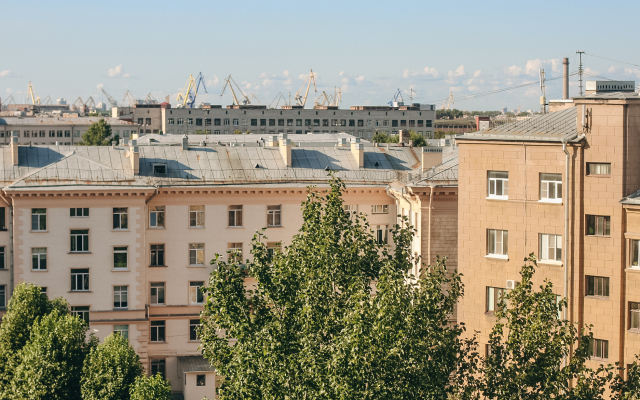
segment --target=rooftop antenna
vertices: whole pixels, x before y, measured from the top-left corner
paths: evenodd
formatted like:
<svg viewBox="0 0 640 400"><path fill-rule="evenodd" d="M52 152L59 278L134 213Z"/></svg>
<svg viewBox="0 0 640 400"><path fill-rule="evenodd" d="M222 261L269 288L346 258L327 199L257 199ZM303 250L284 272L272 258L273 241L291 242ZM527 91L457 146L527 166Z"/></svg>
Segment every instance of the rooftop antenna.
<svg viewBox="0 0 640 400"><path fill-rule="evenodd" d="M542 114L546 114L546 96L545 77L545 73L544 69L540 68L539 72L540 74L540 87L542 92L542 96L540 98L541 110Z"/></svg>
<svg viewBox="0 0 640 400"><path fill-rule="evenodd" d="M576 50L576 54L579 54L579 65L578 69L579 79L579 92L580 96L583 96L583 74L584 70L583 69L582 58L581 58L585 51L580 50Z"/></svg>
<svg viewBox="0 0 640 400"><path fill-rule="evenodd" d="M419 94L412 89L414 88L410 88L410 105L413 106L413 94Z"/></svg>

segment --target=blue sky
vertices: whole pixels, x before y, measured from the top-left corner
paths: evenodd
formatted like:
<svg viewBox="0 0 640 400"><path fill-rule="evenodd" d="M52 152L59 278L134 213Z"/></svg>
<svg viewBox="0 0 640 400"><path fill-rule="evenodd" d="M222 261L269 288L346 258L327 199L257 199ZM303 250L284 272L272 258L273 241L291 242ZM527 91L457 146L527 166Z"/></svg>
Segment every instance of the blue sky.
<svg viewBox="0 0 640 400"><path fill-rule="evenodd" d="M635 22L640 10L639 1L549 1L527 2L499 1L330 1L316 2L286 1L117 1L99 2L73 1L0 1L3 37L0 43L0 99L12 94L19 103L25 98L29 80L40 97L65 98L69 101L93 96L97 102L106 100L99 90L101 86L120 101L127 89L140 99L150 93L161 101L168 94L173 102L190 74L204 73L209 93L197 100L226 105L232 102L229 94L220 97L224 78L230 74L246 93L253 93L264 104L269 104L280 92L293 97L311 67L317 75L318 90L333 94L334 86L342 87L342 107L364 104L386 104L399 87L408 101L410 87L418 93L413 101L441 105L451 90L457 99L454 108L480 110L539 108L538 68L545 68L548 78L561 76L561 57L570 57L570 71L577 70L576 48L587 52L583 59L589 74L608 78L640 81L640 67L597 58L593 55L640 65L635 38L640 37L640 25ZM561 98L561 79L548 81L547 98ZM477 96L487 91L534 82L529 86L492 95ZM571 95L577 95L577 77L572 77Z"/></svg>

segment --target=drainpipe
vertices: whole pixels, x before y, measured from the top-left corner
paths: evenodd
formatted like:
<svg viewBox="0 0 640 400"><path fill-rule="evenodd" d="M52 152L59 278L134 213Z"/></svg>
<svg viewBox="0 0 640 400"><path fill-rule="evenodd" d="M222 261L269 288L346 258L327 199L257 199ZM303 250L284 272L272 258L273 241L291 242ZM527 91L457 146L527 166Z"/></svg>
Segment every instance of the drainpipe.
<svg viewBox="0 0 640 400"><path fill-rule="evenodd" d="M430 188L429 208L428 217L429 222L428 231L428 260L427 264L430 265L431 261L431 227L432 221L431 222L432 209L432 201L433 195L434 185L431 185Z"/></svg>
<svg viewBox="0 0 640 400"><path fill-rule="evenodd" d="M564 233L564 298L568 299L568 270L569 238L569 184L570 186L569 169L570 155L567 149L567 139L562 140L562 148L565 154L566 159L565 160L565 202L564 206L565 210ZM568 304L563 310L563 319L567 320L567 314Z"/></svg>
<svg viewBox="0 0 640 400"><path fill-rule="evenodd" d="M14 249L13 226L13 200L11 197L11 201L5 197L6 193L0 192L0 196L8 206L8 213L5 217L5 220L8 225L9 237L9 247L8 245L9 259L8 259L10 274L10 284L8 293L8 297L5 293L5 301L10 296L12 296L15 284L14 279Z"/></svg>

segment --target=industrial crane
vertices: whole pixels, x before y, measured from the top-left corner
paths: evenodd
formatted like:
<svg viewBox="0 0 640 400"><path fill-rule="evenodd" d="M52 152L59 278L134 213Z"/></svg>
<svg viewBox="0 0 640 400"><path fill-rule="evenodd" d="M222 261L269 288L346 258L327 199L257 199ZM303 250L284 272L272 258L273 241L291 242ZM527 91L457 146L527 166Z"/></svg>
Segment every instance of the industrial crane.
<svg viewBox="0 0 640 400"><path fill-rule="evenodd" d="M330 106L338 107L338 106L342 99L341 96L341 88L335 87L334 92Z"/></svg>
<svg viewBox="0 0 640 400"><path fill-rule="evenodd" d="M281 100L284 100L285 105L289 105L287 104L287 100L282 92L279 92L279 93L269 105L268 108L273 109L277 109ZM275 106L272 105L275 103Z"/></svg>
<svg viewBox="0 0 640 400"><path fill-rule="evenodd" d="M6 101L4 103L0 103L1 105L1 109L6 109L8 105L12 104L16 104L15 100L12 95L8 95L10 96L4 100Z"/></svg>
<svg viewBox="0 0 640 400"><path fill-rule="evenodd" d="M323 106L327 106L331 105L332 101L332 100L331 96L327 95L325 91L323 91L320 96L319 95L316 99L314 103L314 107Z"/></svg>
<svg viewBox="0 0 640 400"><path fill-rule="evenodd" d="M124 102L126 99L129 103L129 106L132 107L139 103L138 102L129 90L127 90L122 101Z"/></svg>
<svg viewBox="0 0 640 400"><path fill-rule="evenodd" d="M40 97L37 97L34 90L31 82L29 82L28 87L28 98L30 98L32 103L32 105L39 105L41 104Z"/></svg>
<svg viewBox="0 0 640 400"><path fill-rule="evenodd" d="M90 96L84 103L84 107L87 109L94 109L96 106L95 102L92 96Z"/></svg>
<svg viewBox="0 0 640 400"><path fill-rule="evenodd" d="M398 88L392 99L388 104L392 107L396 107L399 106L404 105L404 101L402 95L401 90Z"/></svg>
<svg viewBox="0 0 640 400"><path fill-rule="evenodd" d="M53 104L52 100L48 94L41 102L41 104L47 105L51 105Z"/></svg>
<svg viewBox="0 0 640 400"><path fill-rule="evenodd" d="M187 82L177 97L177 101L183 103L177 105L180 107L184 107L193 108L197 97L198 91L201 85L202 85L204 92L208 94L205 84L205 79L201 71L195 79L191 73Z"/></svg>
<svg viewBox="0 0 640 400"><path fill-rule="evenodd" d="M313 83L315 93L317 93L316 82L315 75L311 69L310 73L303 83L302 87L300 89L295 95L294 99L297 103L296 105L304 108L308 95L311 83ZM304 96L301 96L300 92L301 93L305 86L306 83L307 87Z"/></svg>
<svg viewBox="0 0 640 400"><path fill-rule="evenodd" d="M145 101L146 104L156 104L159 102L151 95L153 94L149 93L146 98Z"/></svg>
<svg viewBox="0 0 640 400"><path fill-rule="evenodd" d="M241 105L239 101L233 88L233 85L235 85L237 90L238 90L242 97L241 101L242 105L246 105L251 104L250 99L245 95L237 84L232 78L230 74L225 80L225 84L224 84L222 92L220 96L222 96L227 86L230 88L232 94L234 105Z"/></svg>
<svg viewBox="0 0 640 400"><path fill-rule="evenodd" d="M102 88L101 89L102 93L104 94L111 106L112 107L116 107L118 106L118 102Z"/></svg>
<svg viewBox="0 0 640 400"><path fill-rule="evenodd" d="M451 90L450 93L448 97L443 104L441 109L444 110L449 110L451 105L454 104L454 96ZM446 104L446 109L445 107Z"/></svg>
<svg viewBox="0 0 640 400"><path fill-rule="evenodd" d="M79 111L82 112L84 111L84 103L80 96L79 96L73 104L72 102L72 107L73 105L74 109Z"/></svg>

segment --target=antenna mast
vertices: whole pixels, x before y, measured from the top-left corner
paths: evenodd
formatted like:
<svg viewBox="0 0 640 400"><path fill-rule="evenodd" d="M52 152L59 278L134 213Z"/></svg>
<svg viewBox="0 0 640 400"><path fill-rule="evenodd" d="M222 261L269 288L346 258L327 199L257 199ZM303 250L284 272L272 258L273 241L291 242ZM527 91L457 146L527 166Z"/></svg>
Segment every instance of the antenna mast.
<svg viewBox="0 0 640 400"><path fill-rule="evenodd" d="M580 96L583 96L583 73L584 71L581 57L585 52L581 50L576 50L576 54L579 54L579 65L578 69L579 79L579 92Z"/></svg>
<svg viewBox="0 0 640 400"><path fill-rule="evenodd" d="M546 94L545 77L545 73L544 69L540 68L539 72L540 74L540 86L542 93L540 100L542 114L546 114Z"/></svg>

